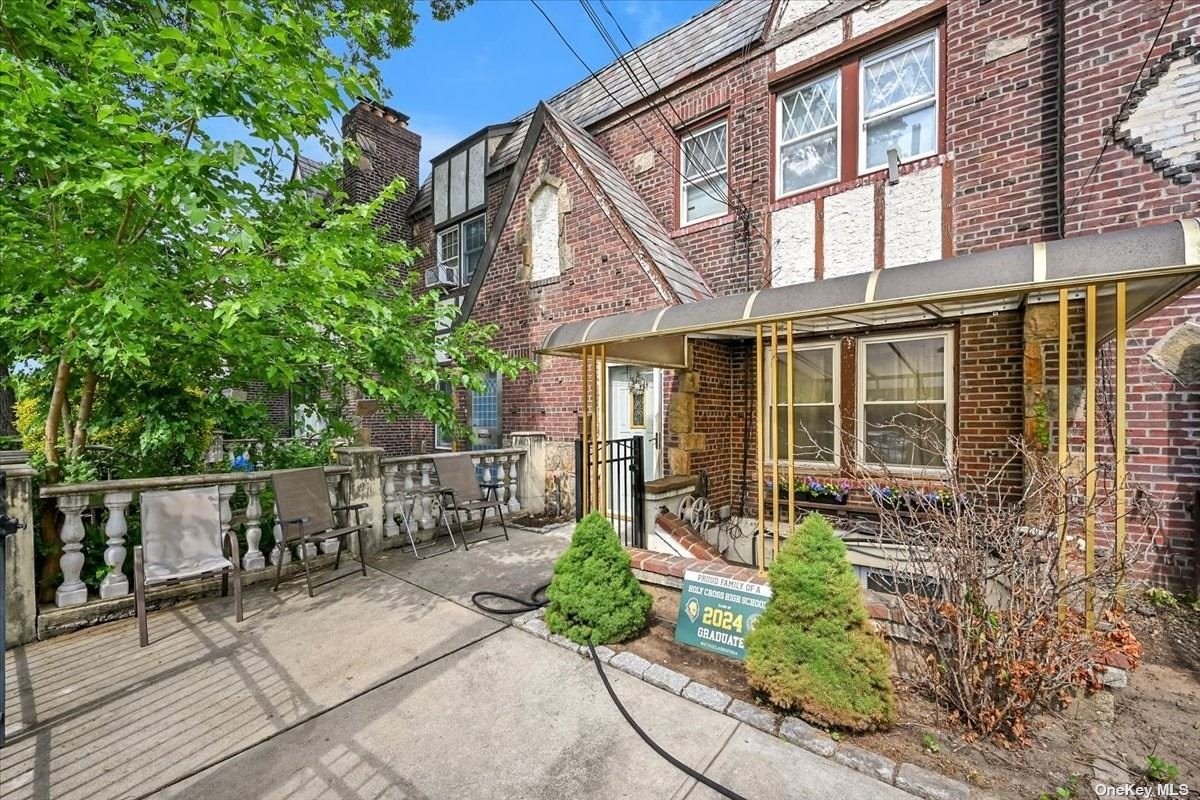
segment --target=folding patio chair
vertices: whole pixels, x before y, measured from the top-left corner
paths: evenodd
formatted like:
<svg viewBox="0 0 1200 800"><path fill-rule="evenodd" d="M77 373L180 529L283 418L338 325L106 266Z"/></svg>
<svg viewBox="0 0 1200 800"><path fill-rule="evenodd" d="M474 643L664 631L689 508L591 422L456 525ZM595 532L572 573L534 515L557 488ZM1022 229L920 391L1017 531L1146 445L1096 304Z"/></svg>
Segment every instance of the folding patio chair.
<svg viewBox="0 0 1200 800"><path fill-rule="evenodd" d="M446 554L455 550L457 546L452 529L444 515L439 515L439 522L445 521L445 525L450 541L448 547L428 554L423 552L436 546L440 526L435 525L433 538L421 544L417 544L414 533L414 528L418 527L418 522L412 519L412 515L406 510L407 502L402 498L399 511L392 519L403 526L409 542L409 548L400 548L402 552L410 552L419 559L428 558ZM416 497L411 500L414 511L424 497L432 496L436 498L440 492L435 488L421 489Z"/></svg>
<svg viewBox="0 0 1200 800"><path fill-rule="evenodd" d="M147 588L222 575L222 597L228 594L229 574L233 574L235 618L240 623L243 617L240 560L237 538L230 531L222 532L218 488L211 486L168 491L145 492L141 496L141 544L134 547L134 582L136 610L141 647L149 645L145 594ZM228 554L222 550L223 539L229 546Z"/></svg>
<svg viewBox="0 0 1200 800"><path fill-rule="evenodd" d="M284 548L300 543L299 552L304 566L308 593L311 598L314 594L307 546L335 538L339 541L333 568L336 573L340 565L340 558L346 544L345 539L353 534L357 537L361 574L366 577L365 558L362 540L362 530L370 525L362 523L359 517L360 510L367 507L367 503L334 507L330 504L324 469L317 467L277 472L272 478L283 541L276 545ZM333 512L354 511L354 524L342 527L337 526ZM278 588L284 558L276 558L276 574L272 592ZM325 580L319 586L356 573L349 572Z"/></svg>
<svg viewBox="0 0 1200 800"><path fill-rule="evenodd" d="M435 456L432 460L437 477L441 502L440 520L450 529L449 514L453 513L457 519L465 550L469 548L462 517L463 512L480 511L479 532L483 530L488 509L495 509L499 517L504 539L509 539L503 513L503 505L499 497L500 483L481 484L471 457L468 453ZM476 542L499 538L501 534L478 538Z"/></svg>

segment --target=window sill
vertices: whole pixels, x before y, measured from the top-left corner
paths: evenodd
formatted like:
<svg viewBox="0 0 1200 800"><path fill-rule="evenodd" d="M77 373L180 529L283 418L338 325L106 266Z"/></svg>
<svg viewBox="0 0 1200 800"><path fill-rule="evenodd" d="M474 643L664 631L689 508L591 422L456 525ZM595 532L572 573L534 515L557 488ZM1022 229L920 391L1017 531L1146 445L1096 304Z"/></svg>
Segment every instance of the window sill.
<svg viewBox="0 0 1200 800"><path fill-rule="evenodd" d="M555 276L547 277L529 281L529 285L531 289L541 288L554 285L560 283L564 277L560 274Z"/></svg>
<svg viewBox="0 0 1200 800"><path fill-rule="evenodd" d="M725 225L734 220L737 216L732 212L727 212L718 216L695 221L682 226L671 231L669 235L673 238L679 237L708 230Z"/></svg>
<svg viewBox="0 0 1200 800"><path fill-rule="evenodd" d="M818 198L830 197L860 187L886 182L888 170L884 169L806 190L778 198L770 206L770 212L779 211L793 206L811 202ZM901 178L914 173L942 165L951 160L947 154L935 154L915 161L911 161L901 165L899 174Z"/></svg>

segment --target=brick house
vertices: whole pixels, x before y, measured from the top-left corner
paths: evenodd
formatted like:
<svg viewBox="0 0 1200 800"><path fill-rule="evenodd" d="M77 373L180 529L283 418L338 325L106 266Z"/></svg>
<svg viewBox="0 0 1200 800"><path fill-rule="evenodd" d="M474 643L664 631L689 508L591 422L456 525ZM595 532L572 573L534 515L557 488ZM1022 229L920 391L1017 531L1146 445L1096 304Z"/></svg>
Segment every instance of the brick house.
<svg viewBox="0 0 1200 800"><path fill-rule="evenodd" d="M1198 294L1187 293L1198 274L1194 237L1200 144L1200 8L1190 4L1080 0L726 0L510 122L486 128L433 158L432 178L396 204L393 230L420 246L425 284L457 301L465 317L498 325L497 347L539 359L539 371L460 400L461 413L488 447L515 431L543 431L562 465L583 427L580 362L543 352L552 334L564 355L604 329L608 342L606 437L645 436L647 475L706 473L711 502L746 517L757 492L757 428L787 425L768 387L761 427L756 416L755 329L696 329L677 354L661 336L622 337L621 327L665 319L687 305L694 319L725 319L730 302L750 313L758 291L802 287L778 298L827 297L848 286L919 275L933 291L941 281L915 265L990 271L986 253L1011 254L1026 245L1046 273L1045 242L1175 223L1186 241L1185 269L1152 286L1132 283L1126 353L1127 480L1159 499L1159 526L1150 578L1179 588L1194 577L1193 493L1200 488L1200 414L1195 405ZM939 463L902 440L873 430L871 420L911 403L909 371L932 392L921 403L939 409L960 470L984 473L1010 451L1013 437L1037 440L1058 397L1058 310L1032 290L1011 302L943 304L903 315L864 312L803 327L793 338L793 368L804 374L788 410L803 417L807 442L791 452L805 474L847 476L850 442L869 440L917 478L936 479ZM415 181L420 142L394 112L365 103L351 113L346 127L376 144L373 178L352 170L350 186L402 174ZM1102 335L1095 365L1073 357L1069 371L1070 441L1082 437L1087 379L1108 386L1115 345ZM456 445L425 422L365 419L375 442L393 451L424 452ZM1070 352L1085 350L1086 292L1068 299ZM1003 480L1019 488L1023 467L1014 462ZM1086 239L1107 254L1119 245L1110 239ZM769 366L759 378L780 387ZM1111 295L1099 288L1101 317Z"/></svg>

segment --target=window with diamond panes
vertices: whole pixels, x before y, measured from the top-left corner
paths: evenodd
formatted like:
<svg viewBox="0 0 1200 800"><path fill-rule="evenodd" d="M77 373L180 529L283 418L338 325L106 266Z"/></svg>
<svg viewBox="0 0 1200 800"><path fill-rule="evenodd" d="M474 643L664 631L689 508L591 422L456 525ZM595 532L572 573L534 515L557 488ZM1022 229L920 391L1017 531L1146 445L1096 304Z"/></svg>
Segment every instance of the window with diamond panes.
<svg viewBox="0 0 1200 800"><path fill-rule="evenodd" d="M728 211L727 144L727 124L723 121L715 125L681 138L681 221L686 224L721 215Z"/></svg>
<svg viewBox="0 0 1200 800"><path fill-rule="evenodd" d="M887 166L889 149L896 149L901 162L937 152L937 117L938 71L936 34L930 33L880 54L863 60L861 70L862 135L860 149L862 170L867 171Z"/></svg>
<svg viewBox="0 0 1200 800"><path fill-rule="evenodd" d="M839 176L839 126L840 116L839 77L834 73L780 95L778 99L778 193L784 195L837 180Z"/></svg>

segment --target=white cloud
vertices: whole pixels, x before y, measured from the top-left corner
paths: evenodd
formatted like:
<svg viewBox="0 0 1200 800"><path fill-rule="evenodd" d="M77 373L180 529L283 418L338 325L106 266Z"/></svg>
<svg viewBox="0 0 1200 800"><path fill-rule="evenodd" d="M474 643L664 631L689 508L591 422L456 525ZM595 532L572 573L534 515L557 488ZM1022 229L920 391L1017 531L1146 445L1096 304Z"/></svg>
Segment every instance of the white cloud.
<svg viewBox="0 0 1200 800"><path fill-rule="evenodd" d="M644 41L661 32L664 16L661 4L658 0L632 0L623 6L624 15L633 20L636 25L636 34L635 45Z"/></svg>

